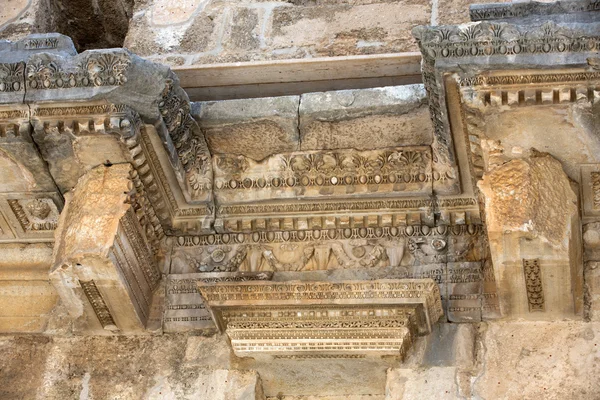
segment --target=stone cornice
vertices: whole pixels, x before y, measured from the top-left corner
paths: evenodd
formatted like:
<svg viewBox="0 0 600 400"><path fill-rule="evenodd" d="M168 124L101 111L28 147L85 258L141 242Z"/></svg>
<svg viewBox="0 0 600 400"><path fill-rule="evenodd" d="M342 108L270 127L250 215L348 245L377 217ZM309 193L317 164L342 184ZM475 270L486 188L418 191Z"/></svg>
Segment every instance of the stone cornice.
<svg viewBox="0 0 600 400"><path fill-rule="evenodd" d="M211 193L212 171L209 152L203 135L190 114L190 105L186 94L179 86L177 78L167 67L144 60L122 49L115 49L87 51L81 54L73 54L66 44L51 53L43 53L48 46L26 46L21 42L31 39L23 39L0 53L8 59L17 58L7 63L0 63L0 104L22 103L29 104L52 102L86 102L96 100L103 100L131 108L147 123L156 124L186 199L193 204L208 203L212 201ZM66 40L62 35L50 35L47 39ZM69 113L69 110L54 110L59 114ZM21 48L34 48L37 50L16 50Z"/></svg>

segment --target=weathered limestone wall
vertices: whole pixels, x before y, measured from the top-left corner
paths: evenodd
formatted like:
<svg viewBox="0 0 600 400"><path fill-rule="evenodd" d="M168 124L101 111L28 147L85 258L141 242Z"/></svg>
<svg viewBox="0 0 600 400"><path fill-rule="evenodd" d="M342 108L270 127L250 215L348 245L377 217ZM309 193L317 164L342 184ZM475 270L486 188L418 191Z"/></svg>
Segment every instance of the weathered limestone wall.
<svg viewBox="0 0 600 400"><path fill-rule="evenodd" d="M296 0L274 1L250 0L237 1L221 0L187 0L181 3L165 0L136 1L125 45L136 53L173 65L219 63L247 61L392 53L418 50L410 32L413 27L422 24L442 24L468 22L468 2L445 0L440 1L428 0L361 0L343 1L321 0Z"/></svg>
<svg viewBox="0 0 600 400"><path fill-rule="evenodd" d="M429 338L416 344L412 354L404 365L397 364L388 370L386 383L384 370L380 374L382 378L374 380L365 367L368 361L345 359L328 364L328 360L286 360L270 365L234 358L223 336L210 337L179 335L124 337L88 337L6 336L0 338L0 382L0 399L28 398L93 399L115 398L124 399L261 399L261 387L268 398L293 400L320 399L388 400L465 399L592 399L600 397L600 383L596 378L600 370L600 323L562 322L494 322L471 325L441 324ZM272 373L276 367L279 379Z"/></svg>
<svg viewBox="0 0 600 400"><path fill-rule="evenodd" d="M467 0L351 0L345 1L323 0L283 0L275 1L253 0L184 0L180 1L162 0L60 0L5 0L8 6L0 8L0 39L16 40L32 33L60 32L72 37L78 50L125 46L137 54L172 65L183 65L248 61L377 54L417 51L417 46L410 30L417 25L462 23L469 21Z"/></svg>

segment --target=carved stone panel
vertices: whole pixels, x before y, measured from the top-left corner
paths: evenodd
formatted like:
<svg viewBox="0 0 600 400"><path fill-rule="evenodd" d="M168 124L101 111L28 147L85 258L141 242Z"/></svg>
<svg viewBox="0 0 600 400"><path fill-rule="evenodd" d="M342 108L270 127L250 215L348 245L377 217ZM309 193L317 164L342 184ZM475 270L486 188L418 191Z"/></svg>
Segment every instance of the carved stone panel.
<svg viewBox="0 0 600 400"><path fill-rule="evenodd" d="M341 197L397 195L406 196L431 193L432 180L445 178L432 174L430 149L427 145L418 147L401 147L359 152L351 150L323 151L315 151L300 153L287 153L271 156L259 163L243 156L223 155L214 155L215 187L215 197L220 204L235 204L267 200L298 198L307 199Z"/></svg>

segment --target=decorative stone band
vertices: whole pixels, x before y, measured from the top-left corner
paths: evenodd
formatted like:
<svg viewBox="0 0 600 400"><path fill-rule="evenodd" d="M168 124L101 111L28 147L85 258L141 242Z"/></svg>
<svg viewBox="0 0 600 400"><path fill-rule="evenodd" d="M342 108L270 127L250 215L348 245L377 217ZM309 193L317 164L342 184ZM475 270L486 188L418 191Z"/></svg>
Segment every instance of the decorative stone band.
<svg viewBox="0 0 600 400"><path fill-rule="evenodd" d="M439 212L439 224L451 225L476 224L481 223L477 200L472 197L453 197L430 199L420 198L388 199L344 199L336 202L330 201L308 201L231 205L220 206L217 210L215 224L217 232L230 233L264 231L281 231L374 227L385 227L413 225L434 225L434 213Z"/></svg>
<svg viewBox="0 0 600 400"><path fill-rule="evenodd" d="M476 21L491 20L513 18L523 18L531 16L546 16L556 14L564 14L595 11L600 11L600 1L596 0L569 0L563 1L559 0L548 3L541 2L505 3L479 4L474 4L469 7L471 21Z"/></svg>
<svg viewBox="0 0 600 400"><path fill-rule="evenodd" d="M412 146L366 151L345 150L298 152L281 154L269 157L259 163L243 156L225 155L214 156L215 186L215 195L222 204L236 204L264 200L287 198L318 198L324 196L349 196L363 194L400 193L404 195L411 193L426 194L431 193L431 180L446 180L452 177L432 173L431 164L431 152L429 146Z"/></svg>
<svg viewBox="0 0 600 400"><path fill-rule="evenodd" d="M178 236L173 242L174 247L216 246L223 245L269 243L290 243L345 239L371 239L397 237L413 237L446 235L455 236L464 235L475 236L484 234L483 226L475 224L440 226L432 228L426 225L372 228L371 227L342 229L291 231L261 232L230 234L226 233L200 236Z"/></svg>
<svg viewBox="0 0 600 400"><path fill-rule="evenodd" d="M239 357L259 354L284 355L363 354L390 354L404 356L414 334L430 334L432 324L443 315L439 288L433 280L426 279L329 282L228 282L216 283L198 282L198 288L218 328L228 334L235 352Z"/></svg>
<svg viewBox="0 0 600 400"><path fill-rule="evenodd" d="M509 75L500 75L463 77L459 80L463 100L469 105L479 107L500 107L504 106L515 107L586 102L598 102L600 98L600 73L581 71L546 73L541 74L534 71L522 71Z"/></svg>
<svg viewBox="0 0 600 400"><path fill-rule="evenodd" d="M431 329L431 324L437 321L443 314L439 287L432 279L409 279L395 280L329 282L303 282L299 281L283 282L271 282L257 281L240 283L234 282L209 283L199 282L197 286L216 319L217 326L223 331L226 327L220 313L221 308L256 306L262 306L313 305L326 305L330 304L341 305L374 304L404 306L412 307L423 306L422 314L423 331L429 333Z"/></svg>

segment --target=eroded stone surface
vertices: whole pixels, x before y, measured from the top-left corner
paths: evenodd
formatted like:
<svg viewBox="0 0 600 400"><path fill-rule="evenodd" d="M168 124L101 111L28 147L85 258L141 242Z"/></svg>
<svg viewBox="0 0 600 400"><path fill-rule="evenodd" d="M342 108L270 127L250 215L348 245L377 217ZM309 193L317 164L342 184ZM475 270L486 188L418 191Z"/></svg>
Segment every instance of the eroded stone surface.
<svg viewBox="0 0 600 400"><path fill-rule="evenodd" d="M552 314L562 314L567 315L581 312L582 296L582 272L577 197L559 162L548 155L539 155L528 159L512 160L491 170L479 184L485 198L486 219L492 259L500 296L500 306L503 314L531 318L542 317Z"/></svg>
<svg viewBox="0 0 600 400"><path fill-rule="evenodd" d="M298 113L298 108L300 100L299 96L281 96L283 97L209 102L198 103L199 109L195 115L206 137L211 154L227 154L242 155L258 161L275 154L295 151L299 150Z"/></svg>
<svg viewBox="0 0 600 400"><path fill-rule="evenodd" d="M379 54L415 50L416 46L409 33L413 26L430 22L432 10L429 2L409 1L398 2L384 1L354 2L350 4L335 2L273 2L255 1L233 2L220 0L210 2L197 0L174 4L160 0L136 3L125 45L140 55L152 57L173 65L285 59L311 57Z"/></svg>
<svg viewBox="0 0 600 400"><path fill-rule="evenodd" d="M385 147L412 145L430 145L432 141L430 120L425 103L425 91L421 85L402 86L359 90L347 90L332 92L306 94L302 96L299 110L301 142L302 150L353 148L359 150L367 150Z"/></svg>
<svg viewBox="0 0 600 400"><path fill-rule="evenodd" d="M139 198L135 199L135 190L130 180L131 166L127 164L119 164L111 167L100 167L93 169L81 178L73 192L69 195L56 232L56 242L52 269L50 275L53 284L76 324L75 330L84 332L127 331L139 331L144 329L150 317L153 294L161 277L157 270L153 238L148 230L144 231L136 213L140 207Z"/></svg>

